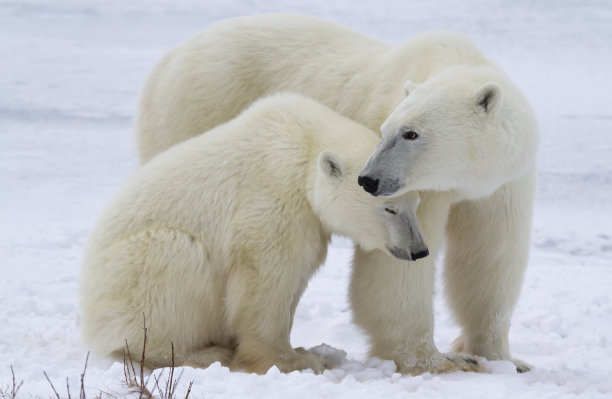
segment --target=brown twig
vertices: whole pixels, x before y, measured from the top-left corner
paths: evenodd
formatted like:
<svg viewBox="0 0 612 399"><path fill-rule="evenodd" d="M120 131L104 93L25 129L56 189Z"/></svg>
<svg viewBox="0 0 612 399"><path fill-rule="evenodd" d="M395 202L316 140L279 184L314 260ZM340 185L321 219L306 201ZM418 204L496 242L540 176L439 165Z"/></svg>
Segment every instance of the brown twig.
<svg viewBox="0 0 612 399"><path fill-rule="evenodd" d="M12 366L10 366L10 368L12 376L12 384L10 387L10 391L8 385L4 390L0 390L0 397L4 399L16 399L18 391L19 391L23 384L23 380L18 384L16 384L16 382L14 370Z"/></svg>
<svg viewBox="0 0 612 399"><path fill-rule="evenodd" d="M155 379L155 384L153 390L157 389L157 393L158 392L161 399L165 399L165 395L161 388L159 384L159 378L160 378L162 374L161 372L159 376L154 374L153 375L154 381Z"/></svg>
<svg viewBox="0 0 612 399"><path fill-rule="evenodd" d="M86 399L86 397L84 385L84 379L87 368L89 356L90 352L87 352L84 368L82 373L80 377L80 399Z"/></svg>
<svg viewBox="0 0 612 399"><path fill-rule="evenodd" d="M171 344L171 360L170 377L166 384L166 398L173 398L175 389L176 388L176 384L175 383L173 387L173 383L175 364L175 359L174 346L172 341Z"/></svg>
<svg viewBox="0 0 612 399"><path fill-rule="evenodd" d="M43 371L43 375L44 374L46 378L53 390L57 398L57 399L61 399L60 396L55 388L53 384L49 378L46 372L47 371Z"/></svg>
<svg viewBox="0 0 612 399"><path fill-rule="evenodd" d="M147 332L146 321L144 313L143 314L143 332L144 330L143 348L141 357L140 370L140 380L141 384L143 384L144 378L144 365L145 359L146 345L148 337L147 336Z"/></svg>
<svg viewBox="0 0 612 399"><path fill-rule="evenodd" d="M185 396L185 399L188 399L194 382L192 380L189 385L188 389Z"/></svg>
<svg viewBox="0 0 612 399"><path fill-rule="evenodd" d="M151 373L145 382L144 373L144 366L146 362L146 346L148 339L148 330L146 326L146 321L143 314L143 330L144 334L143 343L143 347L140 362L140 373L137 374L133 364L132 356L129 347L127 339L125 341L125 347L123 351L124 373L124 383L130 388L139 393L139 399L149 399L153 398L153 392L157 392L161 399L176 399L176 392L182 373L176 379L175 372L175 353L173 341L171 343L171 363L168 377L165 382L166 386L162 389L160 382L163 372L160 372L157 376L155 373ZM189 399L193 384L193 380L189 385L185 398ZM147 385L152 376L155 381L154 386L150 391Z"/></svg>
<svg viewBox="0 0 612 399"><path fill-rule="evenodd" d="M148 379L145 382L144 373L144 365L146 358L146 343L148 338L145 320L143 314L143 328L144 334L143 343L143 347L140 364L140 371L138 375L133 364L133 360L127 339L125 341L125 347L123 351L124 371L124 382L128 388L132 388L134 391L139 393L139 399L146 398L152 398L153 396L147 387Z"/></svg>

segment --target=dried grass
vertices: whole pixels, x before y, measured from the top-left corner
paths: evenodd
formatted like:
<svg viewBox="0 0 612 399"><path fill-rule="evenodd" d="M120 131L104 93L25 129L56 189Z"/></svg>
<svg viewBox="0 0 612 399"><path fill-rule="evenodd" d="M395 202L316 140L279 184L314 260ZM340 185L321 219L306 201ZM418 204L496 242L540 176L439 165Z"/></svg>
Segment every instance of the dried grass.
<svg viewBox="0 0 612 399"><path fill-rule="evenodd" d="M114 399L163 399L178 399L175 393L183 373L175 378L175 356L173 343L171 343L172 356L168 376L163 380L164 371L153 372L145 378L147 331L146 324L143 322L144 335L143 348L140 360L139 370L137 374L127 341L123 353L124 378L122 382L130 391L126 394L111 393L100 391L96 398L101 399L107 398ZM12 382L0 390L0 399L18 399L18 393L24 382L16 382L15 373L11 365ZM54 394L49 398L64 399L73 399L68 377L66 379L66 396L62 397L45 371L42 371ZM86 399L85 378L89 357L89 351L85 360L85 364L80 377L79 399ZM193 384L192 380L183 399L189 399ZM148 384L152 376L155 382L152 389L148 389Z"/></svg>

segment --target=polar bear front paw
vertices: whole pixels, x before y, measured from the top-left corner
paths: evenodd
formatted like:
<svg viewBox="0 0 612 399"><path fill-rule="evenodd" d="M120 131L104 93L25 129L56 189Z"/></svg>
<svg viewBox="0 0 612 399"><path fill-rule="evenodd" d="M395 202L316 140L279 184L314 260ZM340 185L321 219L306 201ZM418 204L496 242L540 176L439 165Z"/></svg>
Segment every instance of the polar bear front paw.
<svg viewBox="0 0 612 399"><path fill-rule="evenodd" d="M326 369L324 359L320 356L313 353L302 348L296 348L295 350L279 352L271 352L238 350L230 365L230 369L235 370L239 370L261 374L267 373L270 368L276 366L282 373L287 373L309 369L313 370L315 374L320 374Z"/></svg>
<svg viewBox="0 0 612 399"><path fill-rule="evenodd" d="M315 374L321 374L326 368L324 358L301 347L295 349L295 354L290 356L284 356L278 360L276 364L280 371L286 373L292 372L292 371L309 369L313 370Z"/></svg>
<svg viewBox="0 0 612 399"><path fill-rule="evenodd" d="M483 340L475 340L471 345L467 344L469 342L467 338L463 336L457 338L453 344L452 350L459 352L465 352L474 353L488 360L506 360L511 362L515 365L517 373L524 373L530 371L533 366L528 363L518 359L511 357L508 351L500 350L496 347L491 348L480 344Z"/></svg>
<svg viewBox="0 0 612 399"><path fill-rule="evenodd" d="M434 374L447 373L457 371L480 372L485 372L478 357L463 353L437 353L428 358L417 359L413 361L406 362L398 367L400 373L418 375L428 372Z"/></svg>

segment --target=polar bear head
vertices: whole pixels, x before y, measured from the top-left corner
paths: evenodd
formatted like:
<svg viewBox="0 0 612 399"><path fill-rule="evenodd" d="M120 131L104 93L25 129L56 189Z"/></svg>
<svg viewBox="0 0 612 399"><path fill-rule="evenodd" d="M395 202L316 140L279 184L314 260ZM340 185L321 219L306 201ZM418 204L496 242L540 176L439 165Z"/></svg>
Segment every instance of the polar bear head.
<svg viewBox="0 0 612 399"><path fill-rule="evenodd" d="M365 250L380 249L402 260L416 260L429 254L428 249L423 240L415 214L419 203L418 193L410 193L398 198L378 198L367 194L357 184L357 175L372 147L370 149L361 157L344 158L328 150L323 151L319 156L317 162L317 170L314 186L310 194L313 208L324 225L330 232L348 237Z"/></svg>
<svg viewBox="0 0 612 399"><path fill-rule="evenodd" d="M418 85L408 81L404 88L406 96L382 125L382 138L359 176L359 184L368 192L376 196L393 196L416 190L455 190L466 198L476 198L489 195L503 184L521 175L533 165L537 148L538 132L536 119L527 101L516 87L495 67L458 66L447 70Z"/></svg>

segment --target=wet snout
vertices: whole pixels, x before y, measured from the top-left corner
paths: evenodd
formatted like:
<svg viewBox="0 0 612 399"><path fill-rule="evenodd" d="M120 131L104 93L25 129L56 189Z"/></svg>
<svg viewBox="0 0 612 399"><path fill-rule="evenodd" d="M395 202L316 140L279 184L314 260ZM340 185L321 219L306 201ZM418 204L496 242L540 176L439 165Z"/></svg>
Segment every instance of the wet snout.
<svg viewBox="0 0 612 399"><path fill-rule="evenodd" d="M375 193L377 192L380 179L375 179L371 177L366 175L362 176L360 175L358 178L358 184L367 192L371 194L376 195Z"/></svg>
<svg viewBox="0 0 612 399"><path fill-rule="evenodd" d="M383 174L374 172L368 175L365 170L358 178L358 183L365 191L374 196L388 197L394 195L401 189L401 185L399 179L395 178L386 178L378 177Z"/></svg>
<svg viewBox="0 0 612 399"><path fill-rule="evenodd" d="M429 255L429 251L426 247L422 250L418 252L414 253L409 252L402 248L389 248L390 253L397 258L402 260L411 261L415 261L419 259L423 258Z"/></svg>
<svg viewBox="0 0 612 399"><path fill-rule="evenodd" d="M428 248L425 248L419 252L413 253L411 253L411 256L413 260L417 260L425 257L429 255L429 251Z"/></svg>
<svg viewBox="0 0 612 399"><path fill-rule="evenodd" d="M407 211L408 212L403 212L399 215L401 220L398 230L396 245L390 246L388 249L392 255L399 259L410 261L415 261L423 258L429 255L429 251L420 231L415 212Z"/></svg>

